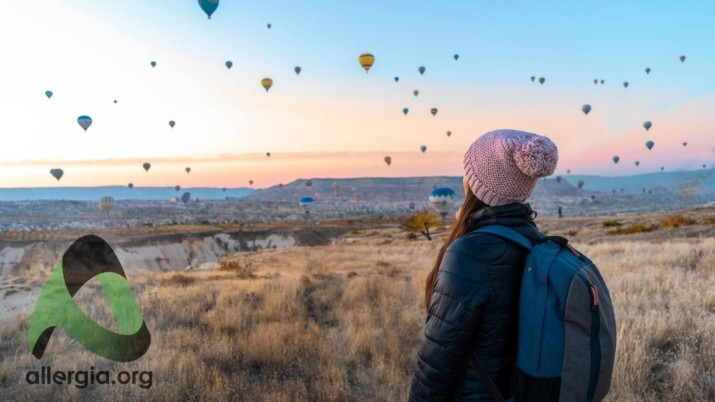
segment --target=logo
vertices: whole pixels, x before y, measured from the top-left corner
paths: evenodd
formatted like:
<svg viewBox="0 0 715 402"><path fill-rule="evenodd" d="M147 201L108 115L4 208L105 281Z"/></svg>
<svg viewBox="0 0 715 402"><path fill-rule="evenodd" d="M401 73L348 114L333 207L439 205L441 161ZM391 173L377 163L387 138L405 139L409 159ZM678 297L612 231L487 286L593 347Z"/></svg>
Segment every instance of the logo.
<svg viewBox="0 0 715 402"><path fill-rule="evenodd" d="M150 334L127 280L123 269L114 251L103 239L94 235L86 235L75 241L56 264L41 292L30 319L27 338L28 348L37 359L41 358L55 328L60 327L86 348L96 354L114 361L125 362L136 360L148 350L150 343ZM114 332L99 325L82 311L73 298L82 286L94 277L98 279L121 333Z"/></svg>

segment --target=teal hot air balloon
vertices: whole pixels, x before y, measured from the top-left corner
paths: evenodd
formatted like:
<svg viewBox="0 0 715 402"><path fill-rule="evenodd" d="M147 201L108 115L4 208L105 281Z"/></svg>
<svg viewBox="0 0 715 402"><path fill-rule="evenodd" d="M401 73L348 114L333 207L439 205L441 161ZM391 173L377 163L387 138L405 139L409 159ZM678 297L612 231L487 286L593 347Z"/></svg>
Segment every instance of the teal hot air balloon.
<svg viewBox="0 0 715 402"><path fill-rule="evenodd" d="M545 77L541 77L538 79L539 83L543 85L545 81Z"/></svg>
<svg viewBox="0 0 715 402"><path fill-rule="evenodd" d="M151 164L147 162L146 163L142 163L144 164L142 165L145 171L148 172L149 168L150 170Z"/></svg>
<svg viewBox="0 0 715 402"><path fill-rule="evenodd" d="M654 142L652 141L647 141L645 144L648 149L651 150L653 147L654 146Z"/></svg>
<svg viewBox="0 0 715 402"><path fill-rule="evenodd" d="M309 215L310 209L310 208L313 204L315 202L314 198L308 196L304 196L299 199L299 205L304 208L306 215Z"/></svg>
<svg viewBox="0 0 715 402"><path fill-rule="evenodd" d="M399 81L399 77L397 76L395 76L394 79L395 82L398 82Z"/></svg>
<svg viewBox="0 0 715 402"><path fill-rule="evenodd" d="M624 88L628 88L629 84L627 81L623 83Z"/></svg>
<svg viewBox="0 0 715 402"><path fill-rule="evenodd" d="M91 126L92 122L92 121L91 117L84 115L78 117L77 122L84 129L85 133L90 126Z"/></svg>
<svg viewBox="0 0 715 402"><path fill-rule="evenodd" d="M56 168L50 170L51 175L57 179L59 181L60 179L63 175L63 170L58 168Z"/></svg>
<svg viewBox="0 0 715 402"><path fill-rule="evenodd" d="M152 67L153 68L157 65L156 61L151 61L150 64Z"/></svg>
<svg viewBox="0 0 715 402"><path fill-rule="evenodd" d="M296 66L294 69L294 70L297 76L298 75L301 73L302 69L300 66Z"/></svg>
<svg viewBox="0 0 715 402"><path fill-rule="evenodd" d="M444 218L450 211L454 204L455 198L455 192L451 188L445 187L441 187L433 189L429 195L428 199L431 204L440 214Z"/></svg>
<svg viewBox="0 0 715 402"><path fill-rule="evenodd" d="M45 91L45 94L48 99L49 99L53 96L53 92L49 90Z"/></svg>
<svg viewBox="0 0 715 402"><path fill-rule="evenodd" d="M421 152L424 153L426 152L427 148L425 145L422 145L420 148Z"/></svg>
<svg viewBox="0 0 715 402"><path fill-rule="evenodd" d="M584 114L587 115L591 110L591 106L588 104L584 104L581 109Z"/></svg>
<svg viewBox="0 0 715 402"><path fill-rule="evenodd" d="M198 2L203 11L207 14L209 20L211 16L216 10L219 4L219 0L199 0Z"/></svg>
<svg viewBox="0 0 715 402"><path fill-rule="evenodd" d="M454 55L453 57L456 62L459 58L459 54L454 54Z"/></svg>
<svg viewBox="0 0 715 402"><path fill-rule="evenodd" d="M647 130L649 130L652 126L652 122L650 121L646 121L643 123L643 127Z"/></svg>
<svg viewBox="0 0 715 402"><path fill-rule="evenodd" d="M233 65L232 61L227 61L226 60L225 65L228 68L226 69L231 69Z"/></svg>
<svg viewBox="0 0 715 402"><path fill-rule="evenodd" d="M402 110L404 115L407 115L409 111L409 109L407 108L403 108L403 110Z"/></svg>
<svg viewBox="0 0 715 402"><path fill-rule="evenodd" d="M419 72L422 76L426 70L427 69L423 66L420 66L418 69Z"/></svg>

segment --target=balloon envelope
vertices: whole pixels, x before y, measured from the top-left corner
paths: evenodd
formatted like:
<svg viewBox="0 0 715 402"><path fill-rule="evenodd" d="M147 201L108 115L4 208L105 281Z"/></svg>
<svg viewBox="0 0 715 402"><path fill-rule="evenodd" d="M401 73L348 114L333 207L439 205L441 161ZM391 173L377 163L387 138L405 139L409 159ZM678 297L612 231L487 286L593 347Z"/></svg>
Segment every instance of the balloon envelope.
<svg viewBox="0 0 715 402"><path fill-rule="evenodd" d="M265 78L261 80L261 84L268 93L269 90L273 84L273 80L269 78Z"/></svg>
<svg viewBox="0 0 715 402"><path fill-rule="evenodd" d="M374 64L375 58L372 54L368 53L364 53L359 56L359 62L361 66L365 69L366 73L370 71L369 70L372 66Z"/></svg>
<svg viewBox="0 0 715 402"><path fill-rule="evenodd" d="M454 54L454 56L453 56L455 61L459 59L459 55L458 54Z"/></svg>
<svg viewBox="0 0 715 402"><path fill-rule="evenodd" d="M643 127L647 130L649 130L652 126L652 122L650 121L646 121L643 123Z"/></svg>
<svg viewBox="0 0 715 402"><path fill-rule="evenodd" d="M450 137L452 133L451 131L447 131L446 134L449 138Z"/></svg>
<svg viewBox="0 0 715 402"><path fill-rule="evenodd" d="M414 96L418 96L419 95L419 91L418 90L414 90L413 92Z"/></svg>
<svg viewBox="0 0 715 402"><path fill-rule="evenodd" d="M394 81L397 82L399 81L399 77L395 76L397 77L394 77Z"/></svg>
<svg viewBox="0 0 715 402"><path fill-rule="evenodd" d="M613 156L613 158L612 159L615 164L617 164L619 162L620 158L619 156Z"/></svg>
<svg viewBox="0 0 715 402"><path fill-rule="evenodd" d="M583 188L584 184L583 180L578 180L576 185L579 190L581 190Z"/></svg>
<svg viewBox="0 0 715 402"><path fill-rule="evenodd" d="M530 78L531 82L534 82L536 78L535 76L531 76Z"/></svg>
<svg viewBox="0 0 715 402"><path fill-rule="evenodd" d="M543 85L544 81L545 83L545 79L544 77L540 77L539 79L539 83Z"/></svg>
<svg viewBox="0 0 715 402"><path fill-rule="evenodd" d="M300 66L296 66L294 69L295 72L298 76L302 70Z"/></svg>
<svg viewBox="0 0 715 402"><path fill-rule="evenodd" d="M583 113L587 115L591 110L591 106L588 104L584 104L581 109L583 112Z"/></svg>
<svg viewBox="0 0 715 402"><path fill-rule="evenodd" d="M635 161L635 165L638 166L639 166L640 162L639 161Z"/></svg>
<svg viewBox="0 0 715 402"><path fill-rule="evenodd" d="M645 145L646 145L646 146L650 151L653 148L654 144L654 142L652 141L647 141Z"/></svg>
<svg viewBox="0 0 715 402"><path fill-rule="evenodd" d="M128 188L131 189L134 187L133 183L128 183Z"/></svg>
<svg viewBox="0 0 715 402"><path fill-rule="evenodd" d="M423 66L421 66L418 68L418 72L419 71L422 76L426 70L427 69Z"/></svg>
<svg viewBox="0 0 715 402"><path fill-rule="evenodd" d="M177 192L182 188L178 185L177 185L174 187Z"/></svg>
<svg viewBox="0 0 715 402"><path fill-rule="evenodd" d="M623 83L624 88L628 88L629 84L627 81Z"/></svg>
<svg viewBox="0 0 715 402"><path fill-rule="evenodd" d="M305 181L305 185L307 188L311 188L312 184L312 180L309 179Z"/></svg>
<svg viewBox="0 0 715 402"><path fill-rule="evenodd" d="M173 128L175 125L175 121L174 122L173 120L169 121L170 128L171 127Z"/></svg>
<svg viewBox="0 0 715 402"><path fill-rule="evenodd" d="M207 14L208 18L210 19L212 14L215 12L218 6L219 2L219 0L199 0L198 2L203 11Z"/></svg>
<svg viewBox="0 0 715 402"><path fill-rule="evenodd" d="M151 61L150 64L152 67L155 67L157 63L155 62L157 61Z"/></svg>
<svg viewBox="0 0 715 402"><path fill-rule="evenodd" d="M63 175L63 170L61 169L56 168L50 170L51 175L57 179L59 181L60 179Z"/></svg>
<svg viewBox="0 0 715 402"><path fill-rule="evenodd" d="M681 55L679 58L680 61L683 62L685 61L686 57L685 55Z"/></svg>
<svg viewBox="0 0 715 402"><path fill-rule="evenodd" d="M148 172L149 168L150 170L151 164L149 163L143 163L143 165L142 165L144 169L144 170Z"/></svg>
<svg viewBox="0 0 715 402"><path fill-rule="evenodd" d="M437 108L433 108L431 109L431 113L434 117L437 114L438 110Z"/></svg>
<svg viewBox="0 0 715 402"><path fill-rule="evenodd" d="M420 148L421 152L424 153L426 152L427 148L425 145L422 145Z"/></svg>
<svg viewBox="0 0 715 402"><path fill-rule="evenodd" d="M645 70L646 74L649 74L651 71L652 70L648 67L646 67Z"/></svg>
<svg viewBox="0 0 715 402"><path fill-rule="evenodd" d="M84 115L83 116L79 116L77 120L79 125L86 131L91 125L92 121L91 117Z"/></svg>
<svg viewBox="0 0 715 402"><path fill-rule="evenodd" d="M429 195L428 199L431 204L443 217L447 215L451 209L454 204L455 198L455 192L451 188L445 187L441 187L439 188L435 188Z"/></svg>
<svg viewBox="0 0 715 402"><path fill-rule="evenodd" d="M233 65L232 61L226 61L225 64L228 69L231 69Z"/></svg>
<svg viewBox="0 0 715 402"><path fill-rule="evenodd" d="M186 167L185 169L186 173L190 173L191 169L190 167Z"/></svg>
<svg viewBox="0 0 715 402"><path fill-rule="evenodd" d="M392 160L390 156L385 156L384 158L384 162L389 166L391 165L391 162Z"/></svg>
<svg viewBox="0 0 715 402"><path fill-rule="evenodd" d="M99 206L107 215L115 205L115 200L110 196L104 196L106 197L102 197L99 201Z"/></svg>
<svg viewBox="0 0 715 402"><path fill-rule="evenodd" d="M49 90L45 92L46 97L49 99L52 97L53 93L53 92Z"/></svg>
<svg viewBox="0 0 715 402"><path fill-rule="evenodd" d="M181 198L181 201L186 205L190 199L190 194L189 192L184 192Z"/></svg>
<svg viewBox="0 0 715 402"><path fill-rule="evenodd" d="M407 115L409 111L409 109L407 108L403 108L403 110L402 110L404 115Z"/></svg>

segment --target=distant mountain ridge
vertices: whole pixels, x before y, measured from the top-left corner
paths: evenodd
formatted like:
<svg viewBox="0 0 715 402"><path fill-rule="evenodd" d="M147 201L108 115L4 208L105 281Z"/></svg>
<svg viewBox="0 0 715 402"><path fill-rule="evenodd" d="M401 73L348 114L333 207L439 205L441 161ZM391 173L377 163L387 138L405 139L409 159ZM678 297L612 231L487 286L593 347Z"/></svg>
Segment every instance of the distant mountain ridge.
<svg viewBox="0 0 715 402"><path fill-rule="evenodd" d="M97 187L46 187L24 188L0 188L0 201L62 200L75 201L95 201L105 196L111 196L116 200L168 200L174 197L180 198L184 192L190 192L192 198L196 198L208 200L219 200L242 197L254 191L248 188L227 188L225 192L220 188L202 187L181 188L178 192L174 187L135 187L131 189L126 186L99 186Z"/></svg>

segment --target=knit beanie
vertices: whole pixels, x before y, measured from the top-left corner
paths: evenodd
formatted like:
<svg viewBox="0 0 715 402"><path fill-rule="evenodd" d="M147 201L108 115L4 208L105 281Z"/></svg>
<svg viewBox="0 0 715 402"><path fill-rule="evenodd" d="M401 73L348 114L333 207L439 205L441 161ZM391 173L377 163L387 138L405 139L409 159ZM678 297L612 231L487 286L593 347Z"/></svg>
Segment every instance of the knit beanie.
<svg viewBox="0 0 715 402"><path fill-rule="evenodd" d="M558 162L558 153L556 145L547 137L527 132L507 129L490 131L474 141L466 152L464 159L465 175L472 191L478 199L490 206L498 206L516 202L523 202L529 197L537 183L538 178L552 175Z"/></svg>

